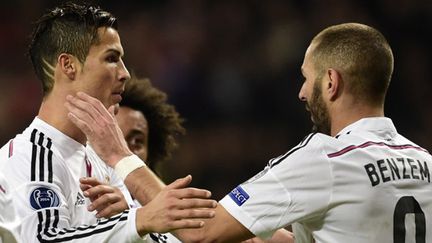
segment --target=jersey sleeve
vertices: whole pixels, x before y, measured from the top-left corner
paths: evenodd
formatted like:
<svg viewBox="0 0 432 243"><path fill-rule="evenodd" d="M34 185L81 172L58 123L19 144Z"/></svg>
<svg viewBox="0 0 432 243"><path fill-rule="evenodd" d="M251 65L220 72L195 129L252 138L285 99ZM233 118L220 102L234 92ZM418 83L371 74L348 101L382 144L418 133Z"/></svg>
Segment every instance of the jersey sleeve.
<svg viewBox="0 0 432 243"><path fill-rule="evenodd" d="M39 147L35 150L32 146L38 146L33 144L28 145L24 144L20 150L14 152L13 156L7 159L7 166L2 166L15 187L13 199L18 209L19 215L21 219L21 227L20 236L23 242L116 242L142 242L136 230L135 220L136 214L136 209L129 210L108 219L96 220L72 225L73 203L76 196L73 192L70 185L78 182L73 180L66 171L65 163L47 148ZM38 151L28 153L23 151Z"/></svg>
<svg viewBox="0 0 432 243"><path fill-rule="evenodd" d="M325 211L329 203L331 195L331 171L329 163L324 153L320 148L321 140L313 134L310 134L304 141L285 154L275 159L271 160L265 169L249 180L234 189L220 201L221 205L235 218L255 235L265 239L270 237L278 229L286 226L292 223L310 219L316 217L320 217Z"/></svg>
<svg viewBox="0 0 432 243"><path fill-rule="evenodd" d="M16 214L16 211L12 199L11 194L10 196L11 191L6 181L0 172L0 243L2 242L17 242L18 238L18 233L20 229L20 224Z"/></svg>

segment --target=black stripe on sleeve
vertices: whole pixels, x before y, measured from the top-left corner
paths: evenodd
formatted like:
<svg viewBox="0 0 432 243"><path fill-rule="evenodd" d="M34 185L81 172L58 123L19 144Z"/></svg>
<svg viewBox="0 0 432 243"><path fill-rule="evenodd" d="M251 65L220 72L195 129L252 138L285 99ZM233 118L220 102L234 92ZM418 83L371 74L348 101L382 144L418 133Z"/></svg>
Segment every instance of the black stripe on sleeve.
<svg viewBox="0 0 432 243"><path fill-rule="evenodd" d="M53 180L53 152L51 148L52 146L52 139L36 129L33 129L31 134L30 141L32 144L31 170L31 181L46 181L52 184ZM40 137L36 138L37 134ZM39 156L37 155L39 151Z"/></svg>
<svg viewBox="0 0 432 243"><path fill-rule="evenodd" d="M43 146L44 135L41 131L39 134L38 145L40 146L39 161L39 181L44 181L44 173L45 155L45 149Z"/></svg>
<svg viewBox="0 0 432 243"><path fill-rule="evenodd" d="M32 149L31 166L31 181L35 181L36 179L35 173L36 167L36 161L37 151L37 147L35 143L35 138L37 130L35 129L34 129L31 134L31 136L30 140L32 143Z"/></svg>
<svg viewBox="0 0 432 243"><path fill-rule="evenodd" d="M299 145L293 148L287 153L283 156L278 159L272 163L271 164L270 166L271 168L275 166L280 163L290 155L297 151L298 150L305 147L309 143L312 138L316 133L311 133L303 139Z"/></svg>
<svg viewBox="0 0 432 243"><path fill-rule="evenodd" d="M51 227L50 223L51 219L51 210L46 210L45 213L46 211L46 215L45 219L46 217L44 232L46 235L48 232L48 231Z"/></svg>
<svg viewBox="0 0 432 243"><path fill-rule="evenodd" d="M58 227L57 226L59 217L58 210L55 209L54 214L54 218L53 227L50 227L50 218L44 219L43 214L40 210L38 213L38 218L39 222L38 227L38 233L37 237L40 242L52 243L53 242L65 242L70 241L76 239L84 238L92 235L105 232L110 230L118 223L122 221L126 221L128 218L128 210L123 212L123 213L108 219L102 220L95 224L77 227L68 228L64 228L57 232L54 228ZM47 212L53 209L46 209L46 217L50 217L51 214ZM42 226L45 225L45 228Z"/></svg>
<svg viewBox="0 0 432 243"><path fill-rule="evenodd" d="M43 226L42 228L43 219L43 215L42 211L39 211L37 212L38 216L38 223L39 221L37 229L38 235L37 233L37 238L41 243L42 241L42 236L40 235L40 231L41 233Z"/></svg>
<svg viewBox="0 0 432 243"><path fill-rule="evenodd" d="M48 141L47 145L48 153L48 182L51 183L53 182L53 176L52 163L52 159L53 153L51 149L52 143L52 142L51 138L47 137Z"/></svg>
<svg viewBox="0 0 432 243"><path fill-rule="evenodd" d="M54 217L53 228L56 229L58 225L59 219L59 211L58 209L54 209Z"/></svg>

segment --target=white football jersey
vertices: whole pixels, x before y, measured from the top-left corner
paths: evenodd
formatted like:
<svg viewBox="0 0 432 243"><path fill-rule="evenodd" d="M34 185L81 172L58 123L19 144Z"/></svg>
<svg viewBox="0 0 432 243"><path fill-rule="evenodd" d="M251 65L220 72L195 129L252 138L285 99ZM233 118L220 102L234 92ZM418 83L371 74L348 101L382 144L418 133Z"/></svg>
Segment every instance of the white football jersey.
<svg viewBox="0 0 432 243"><path fill-rule="evenodd" d="M112 168L106 165L103 161L91 147L91 146L87 145L86 150L87 157L92 161L92 163L96 169L95 172L98 171L98 177L102 177L105 178L105 182L113 186L120 188L124 195L128 203L130 208L136 208L142 206L135 200L133 200L127 188L121 179L117 175ZM181 242L173 235L169 233L150 233L146 238L146 242L161 243L179 243Z"/></svg>
<svg viewBox="0 0 432 243"><path fill-rule="evenodd" d="M432 157L427 151L398 134L390 118L364 118L344 128L337 136L333 137L318 133L309 135L298 145L285 154L269 161L268 166L259 174L237 187L220 201L226 210L254 234L264 238L271 236L275 230L296 222L300 223L306 231L312 234L316 242L362 243L367 242L391 243L410 242L432 242L432 187L431 183Z"/></svg>
<svg viewBox="0 0 432 243"><path fill-rule="evenodd" d="M0 243L14 243L18 241L18 233L20 228L20 224L17 216L16 215L16 211L12 200L11 193L10 189L6 181L1 172L0 173Z"/></svg>
<svg viewBox="0 0 432 243"><path fill-rule="evenodd" d="M72 139L38 118L35 118L31 125L22 134L18 135L3 147L0 151L0 169L4 174L9 184L18 215L22 222L20 236L24 242L110 242L144 242L137 233L135 223L136 209L131 209L108 219L97 219L94 213L90 213L87 208L91 201L84 197L79 186L79 178L91 176L95 177L102 181L115 183L112 176L113 172L108 166L102 166L88 157L86 147Z"/></svg>

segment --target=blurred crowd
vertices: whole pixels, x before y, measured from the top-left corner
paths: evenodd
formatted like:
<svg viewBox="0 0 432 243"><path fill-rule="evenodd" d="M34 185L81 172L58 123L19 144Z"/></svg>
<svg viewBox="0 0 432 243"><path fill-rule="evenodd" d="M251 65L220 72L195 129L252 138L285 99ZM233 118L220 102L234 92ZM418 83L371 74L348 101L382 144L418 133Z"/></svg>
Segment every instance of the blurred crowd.
<svg viewBox="0 0 432 243"><path fill-rule="evenodd" d="M363 1L331 0L327 1L315 0L155 0L125 1L103 0L95 2L118 17L120 34L125 52L125 62L129 69L141 77L149 77L154 85L167 93L170 101L185 119L186 136L180 138L180 146L172 159L164 165L164 178L168 182L180 176L192 173L194 180L193 184L212 190L216 199L220 198L238 183L247 179L263 168L269 159L284 153L294 146L310 131L311 125L309 115L297 97L302 81L300 70L305 50L313 36L320 30L329 25L345 22L360 22L376 27L387 37L395 56L395 70L386 103L386 115L391 117L401 132L428 150L432 150L432 112L428 109L432 101L431 56L432 4L430 0L374 0ZM0 99L0 141L2 145L28 125L36 114L41 100L40 82L36 79L26 54L26 49L33 22L47 9L58 4L60 0L42 0L34 1L16 0L0 2L0 50L1 54L0 71L1 94Z"/></svg>

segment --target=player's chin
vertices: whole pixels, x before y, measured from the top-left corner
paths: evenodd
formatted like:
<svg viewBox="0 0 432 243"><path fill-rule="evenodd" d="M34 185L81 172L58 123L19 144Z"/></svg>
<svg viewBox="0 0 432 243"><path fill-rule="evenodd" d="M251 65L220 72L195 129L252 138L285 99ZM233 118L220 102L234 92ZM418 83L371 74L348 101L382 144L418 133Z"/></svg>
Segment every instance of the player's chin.
<svg viewBox="0 0 432 243"><path fill-rule="evenodd" d="M120 103L122 101L122 97L121 94L119 94L115 93L111 95L111 105L114 105Z"/></svg>

